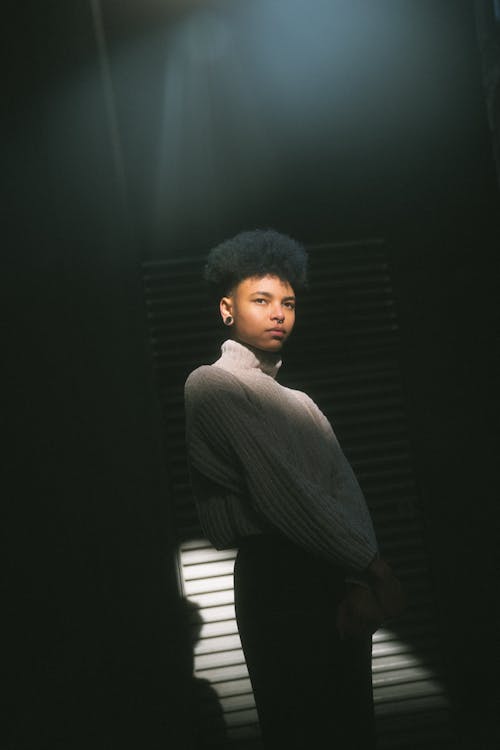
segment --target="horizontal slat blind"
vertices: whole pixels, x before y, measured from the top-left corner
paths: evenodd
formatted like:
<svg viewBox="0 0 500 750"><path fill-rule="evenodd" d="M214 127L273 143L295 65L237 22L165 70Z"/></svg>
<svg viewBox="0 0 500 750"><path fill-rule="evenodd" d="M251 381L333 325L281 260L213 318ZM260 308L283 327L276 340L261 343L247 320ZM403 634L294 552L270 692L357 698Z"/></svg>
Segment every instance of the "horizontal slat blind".
<svg viewBox="0 0 500 750"><path fill-rule="evenodd" d="M380 748L446 746L451 740L448 702L443 684L432 587L405 412L401 375L397 357L399 332L386 247L378 240L309 247L311 292L299 305L298 325L288 346L279 380L289 387L305 388L331 420L366 495L383 555L393 564L403 580L410 605L392 629L383 629L375 634L373 652L373 683ZM203 259L146 263L143 268L146 301L157 383L164 416L165 435L173 488L183 592L202 617L201 629L195 626L194 663L195 677L209 682L222 708L226 737L235 744L254 739L258 748L259 729L252 692L236 628L232 576L235 552L214 550L201 533L189 488L184 442L183 383L192 368L216 360L223 337L216 309L207 302L201 279ZM202 732L220 732L207 715Z"/></svg>

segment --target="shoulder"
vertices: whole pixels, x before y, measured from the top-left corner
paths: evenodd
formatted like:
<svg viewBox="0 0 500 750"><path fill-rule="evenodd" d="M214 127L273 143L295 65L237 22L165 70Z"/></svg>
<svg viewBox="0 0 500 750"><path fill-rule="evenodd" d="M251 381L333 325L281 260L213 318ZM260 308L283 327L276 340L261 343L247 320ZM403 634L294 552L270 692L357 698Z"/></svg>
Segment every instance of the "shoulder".
<svg viewBox="0 0 500 750"><path fill-rule="evenodd" d="M211 401L214 399L220 400L221 397L234 399L235 396L244 394L243 386L240 380L231 373L215 365L203 365L190 373L185 383L184 389L185 397L187 403L197 403Z"/></svg>
<svg viewBox="0 0 500 750"><path fill-rule="evenodd" d="M314 401L304 392L300 390L281 385L279 386L285 394L290 398L292 398L306 406L310 409L314 410L318 408Z"/></svg>
<svg viewBox="0 0 500 750"><path fill-rule="evenodd" d="M190 373L185 382L185 391L191 391L207 385L212 385L216 386L220 385L238 383L237 378L231 373L215 365L202 365Z"/></svg>
<svg viewBox="0 0 500 750"><path fill-rule="evenodd" d="M206 381L206 380L210 380L212 371L214 369L212 365L202 365L191 372L187 378L185 382L185 390L189 390Z"/></svg>
<svg viewBox="0 0 500 750"><path fill-rule="evenodd" d="M328 431L332 430L330 422L328 418L317 404L309 395L302 391L298 390L292 390L294 397L301 402L304 407L310 412L312 416L326 427Z"/></svg>

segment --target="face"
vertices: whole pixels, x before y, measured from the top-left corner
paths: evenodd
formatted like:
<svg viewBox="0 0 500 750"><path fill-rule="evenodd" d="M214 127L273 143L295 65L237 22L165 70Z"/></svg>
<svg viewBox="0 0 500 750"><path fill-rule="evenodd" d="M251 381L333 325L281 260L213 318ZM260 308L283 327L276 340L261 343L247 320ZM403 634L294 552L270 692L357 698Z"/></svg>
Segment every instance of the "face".
<svg viewBox="0 0 500 750"><path fill-rule="evenodd" d="M241 342L262 350L272 352L279 351L292 331L295 320L295 297L293 289L288 282L284 282L275 276L267 275L263 277L252 277L245 279L236 286L229 295L220 301L220 311L224 321L230 314L234 321L231 327L232 337Z"/></svg>

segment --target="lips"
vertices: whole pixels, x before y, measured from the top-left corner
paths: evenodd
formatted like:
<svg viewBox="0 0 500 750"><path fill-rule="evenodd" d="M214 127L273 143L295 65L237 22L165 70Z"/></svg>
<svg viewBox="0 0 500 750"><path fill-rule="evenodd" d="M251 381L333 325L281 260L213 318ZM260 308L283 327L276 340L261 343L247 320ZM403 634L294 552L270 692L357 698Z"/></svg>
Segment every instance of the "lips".
<svg viewBox="0 0 500 750"><path fill-rule="evenodd" d="M274 334L279 335L283 335L286 333L285 329L281 328L271 328L273 329L268 329L268 331Z"/></svg>

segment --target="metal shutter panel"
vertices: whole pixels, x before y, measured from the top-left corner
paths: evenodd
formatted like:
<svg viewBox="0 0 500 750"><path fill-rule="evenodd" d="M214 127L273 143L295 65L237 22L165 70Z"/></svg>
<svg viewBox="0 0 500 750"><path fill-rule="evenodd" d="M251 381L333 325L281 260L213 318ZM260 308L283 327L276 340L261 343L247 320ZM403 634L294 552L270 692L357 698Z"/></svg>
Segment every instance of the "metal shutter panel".
<svg viewBox="0 0 500 750"><path fill-rule="evenodd" d="M287 349L280 381L292 387L305 388L332 422L363 489L370 507L382 552L400 574L408 594L409 608L392 629L386 627L375 634L373 652L373 685L380 748L446 746L451 740L450 705L443 685L432 583L428 564L423 523L406 421L403 388L398 359L399 332L388 253L382 240L369 240L309 247L311 295L299 310L298 323ZM183 384L191 369L217 359L223 335L216 310L208 303L201 278L204 258L149 262L143 265L145 297L158 390L163 411L179 544L179 559L182 593L200 609L201 629L194 623L194 677L208 681L219 700L228 739L236 745L253 739L258 748L259 726L234 616L232 576L235 551L215 551L201 534L188 482L184 440ZM203 729L207 736L218 731L211 723L208 710Z"/></svg>

